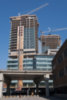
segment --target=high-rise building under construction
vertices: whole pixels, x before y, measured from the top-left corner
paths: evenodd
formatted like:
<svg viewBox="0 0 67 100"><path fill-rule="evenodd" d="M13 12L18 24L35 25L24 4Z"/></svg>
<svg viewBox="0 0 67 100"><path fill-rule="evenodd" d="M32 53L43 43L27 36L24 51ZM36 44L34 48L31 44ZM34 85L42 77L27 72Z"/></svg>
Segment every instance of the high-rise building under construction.
<svg viewBox="0 0 67 100"><path fill-rule="evenodd" d="M27 56L24 55L28 54L29 52L29 54L33 53L31 54L36 54L38 51L38 24L39 26L37 19L38 18L34 15L23 15L21 16L11 17L10 19L11 23L11 27L10 38L9 48L8 67L9 71L10 69L13 70L23 70L23 62L24 56L25 56L26 58ZM20 85L22 84L20 81Z"/></svg>
<svg viewBox="0 0 67 100"><path fill-rule="evenodd" d="M40 40L41 41L42 53L48 53L46 52L50 49L54 49L52 50L58 49L59 46L60 48L61 43L60 36L59 35L55 35L51 34L53 35L50 34L48 35L41 35Z"/></svg>
<svg viewBox="0 0 67 100"><path fill-rule="evenodd" d="M23 53L37 53L38 51L38 24L37 17L34 15L24 15L22 16L12 17L10 18L11 22L11 32L10 37L9 52L9 58L16 59L14 58L18 58L19 52L22 54ZM9 66L8 64L8 69L12 69L16 67L13 66Z"/></svg>

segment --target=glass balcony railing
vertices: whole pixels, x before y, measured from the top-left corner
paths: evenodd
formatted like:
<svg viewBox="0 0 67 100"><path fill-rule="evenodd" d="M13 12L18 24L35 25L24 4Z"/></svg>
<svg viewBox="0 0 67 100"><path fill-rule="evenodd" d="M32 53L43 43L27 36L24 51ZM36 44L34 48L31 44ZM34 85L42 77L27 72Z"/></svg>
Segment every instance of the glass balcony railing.
<svg viewBox="0 0 67 100"><path fill-rule="evenodd" d="M9 58L8 61L18 61L18 59L13 59Z"/></svg>
<svg viewBox="0 0 67 100"><path fill-rule="evenodd" d="M18 63L7 63L7 65L18 65Z"/></svg>

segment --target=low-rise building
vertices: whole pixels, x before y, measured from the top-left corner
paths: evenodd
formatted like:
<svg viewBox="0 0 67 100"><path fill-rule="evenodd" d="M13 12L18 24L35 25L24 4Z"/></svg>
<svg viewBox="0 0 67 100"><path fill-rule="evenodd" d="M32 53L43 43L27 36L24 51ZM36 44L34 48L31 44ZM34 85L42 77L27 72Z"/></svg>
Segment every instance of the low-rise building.
<svg viewBox="0 0 67 100"><path fill-rule="evenodd" d="M30 54L32 55L28 54L29 55L25 54L24 56L23 63L23 70L29 71L27 70L31 71L29 70L37 70L44 71L42 70L47 71L51 71L52 73L52 61L55 55L49 55L45 54L47 55L43 54L33 54L35 55ZM13 60L11 59L9 59L7 65L8 63L8 70L18 70L18 59L17 58ZM32 80L23 80L23 83L24 87L30 86L31 83L31 86L34 86L35 84L34 85ZM12 86L16 86L17 85L17 81L12 81ZM50 81L50 85L52 86L53 85L53 81ZM43 87L43 84L42 85Z"/></svg>
<svg viewBox="0 0 67 100"><path fill-rule="evenodd" d="M53 62L53 74L54 88L56 93L67 93L67 40L66 40L61 47L54 58L52 64Z"/></svg>

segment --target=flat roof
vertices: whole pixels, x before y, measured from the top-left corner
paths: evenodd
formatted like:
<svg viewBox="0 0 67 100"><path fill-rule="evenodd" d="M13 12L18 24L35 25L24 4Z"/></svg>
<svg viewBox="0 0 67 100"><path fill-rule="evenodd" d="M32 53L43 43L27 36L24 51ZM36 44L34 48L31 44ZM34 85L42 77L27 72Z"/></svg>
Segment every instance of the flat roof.
<svg viewBox="0 0 67 100"><path fill-rule="evenodd" d="M26 15L14 16L10 17L10 19L17 18L26 17L30 16L33 17L31 16L36 17L38 16L34 15L28 15L24 14Z"/></svg>

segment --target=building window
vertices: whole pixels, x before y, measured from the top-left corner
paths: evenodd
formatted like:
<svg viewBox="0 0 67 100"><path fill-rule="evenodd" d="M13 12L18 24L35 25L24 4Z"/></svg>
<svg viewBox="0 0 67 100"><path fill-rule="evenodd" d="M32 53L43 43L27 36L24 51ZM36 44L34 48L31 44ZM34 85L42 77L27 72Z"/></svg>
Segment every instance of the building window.
<svg viewBox="0 0 67 100"><path fill-rule="evenodd" d="M56 79L56 75L54 73L53 78L55 81Z"/></svg>
<svg viewBox="0 0 67 100"><path fill-rule="evenodd" d="M67 57L67 47L64 51L64 57Z"/></svg>
<svg viewBox="0 0 67 100"><path fill-rule="evenodd" d="M61 63L63 60L63 56L61 54L58 58L58 63Z"/></svg>
<svg viewBox="0 0 67 100"><path fill-rule="evenodd" d="M53 65L53 71L56 67L56 65Z"/></svg>
<svg viewBox="0 0 67 100"><path fill-rule="evenodd" d="M64 69L61 69L59 72L59 77L63 77L64 75Z"/></svg>
<svg viewBox="0 0 67 100"><path fill-rule="evenodd" d="M67 65L65 68L65 74L67 74Z"/></svg>

